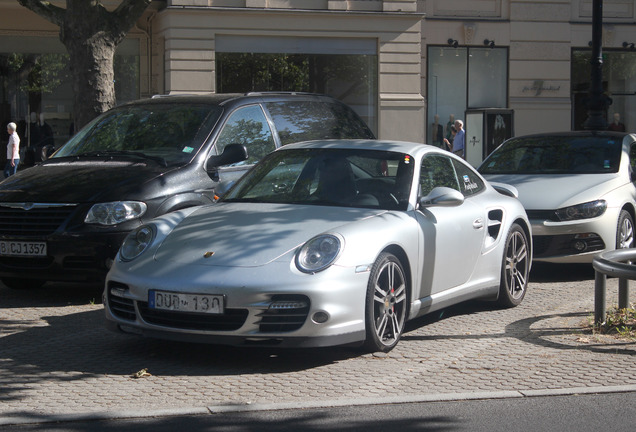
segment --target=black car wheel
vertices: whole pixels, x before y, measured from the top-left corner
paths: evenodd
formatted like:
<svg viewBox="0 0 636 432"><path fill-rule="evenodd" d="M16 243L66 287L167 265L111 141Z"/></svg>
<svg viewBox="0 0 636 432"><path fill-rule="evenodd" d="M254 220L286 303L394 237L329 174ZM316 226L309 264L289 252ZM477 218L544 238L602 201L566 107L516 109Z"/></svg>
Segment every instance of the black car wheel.
<svg viewBox="0 0 636 432"><path fill-rule="evenodd" d="M378 351L387 352L396 346L403 332L406 318L408 298L405 274L401 263L395 256L389 253L381 253L372 267L367 289L365 321L366 327L366 340L364 345L365 349L374 352Z"/></svg>
<svg viewBox="0 0 636 432"><path fill-rule="evenodd" d="M507 307L513 307L519 305L522 301L526 293L530 266L530 253L528 245L527 235L521 227L517 224L513 224L507 236L505 246L501 274L499 301L500 305Z"/></svg>

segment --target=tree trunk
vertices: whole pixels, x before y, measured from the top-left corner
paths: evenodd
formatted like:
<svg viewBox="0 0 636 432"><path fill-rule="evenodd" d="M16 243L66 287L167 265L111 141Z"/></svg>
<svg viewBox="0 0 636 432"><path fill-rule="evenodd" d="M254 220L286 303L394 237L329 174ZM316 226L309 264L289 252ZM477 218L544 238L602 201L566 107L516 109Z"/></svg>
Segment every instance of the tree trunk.
<svg viewBox="0 0 636 432"><path fill-rule="evenodd" d="M73 78L74 101L73 114L75 131L80 129L98 115L115 106L114 65L114 55L117 45L122 41L152 0L123 0L115 10L109 11L101 4L100 0L66 0L66 10L46 0L17 0L20 4L60 27L60 40L65 45L70 57L70 66Z"/></svg>
<svg viewBox="0 0 636 432"><path fill-rule="evenodd" d="M84 42L80 38L65 44L69 53L73 80L74 102L74 126L76 132L90 121L102 113L115 106L114 71L114 60L115 46L107 42L105 38L95 36Z"/></svg>

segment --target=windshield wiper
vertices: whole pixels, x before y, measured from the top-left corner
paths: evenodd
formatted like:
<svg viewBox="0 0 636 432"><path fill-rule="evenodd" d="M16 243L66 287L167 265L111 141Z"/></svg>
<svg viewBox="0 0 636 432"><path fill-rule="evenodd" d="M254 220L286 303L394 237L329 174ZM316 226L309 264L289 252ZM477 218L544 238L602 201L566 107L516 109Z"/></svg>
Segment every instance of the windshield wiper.
<svg viewBox="0 0 636 432"><path fill-rule="evenodd" d="M141 152L130 151L122 150L105 150L101 151L97 151L81 153L74 156L81 157L86 156L90 157L113 156L119 155L128 156L132 156L137 157L148 160L152 160L156 162L165 167L169 166L166 161L163 157L157 156L147 155Z"/></svg>

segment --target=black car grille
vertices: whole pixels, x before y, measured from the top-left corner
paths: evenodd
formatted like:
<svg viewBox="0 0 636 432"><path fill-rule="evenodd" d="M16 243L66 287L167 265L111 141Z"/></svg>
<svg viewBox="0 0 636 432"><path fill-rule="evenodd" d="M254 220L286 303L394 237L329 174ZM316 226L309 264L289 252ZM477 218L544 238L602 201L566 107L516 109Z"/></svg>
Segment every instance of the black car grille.
<svg viewBox="0 0 636 432"><path fill-rule="evenodd" d="M527 215L529 219L534 220L546 220L558 222L560 220L557 215L555 210L526 210Z"/></svg>
<svg viewBox="0 0 636 432"><path fill-rule="evenodd" d="M137 304L140 314L143 320L150 324L188 330L221 331L231 331L239 329L244 323L248 315L248 310L244 309L225 309L224 314L199 314L157 310L149 309L147 302L138 301Z"/></svg>
<svg viewBox="0 0 636 432"><path fill-rule="evenodd" d="M563 255L571 255L602 250L606 247L603 241L597 234L589 234L584 238L580 238L575 234L569 234L567 235L545 236L533 236L533 257L538 258L549 257ZM578 243L586 246L578 249L574 245Z"/></svg>
<svg viewBox="0 0 636 432"><path fill-rule="evenodd" d="M107 289L108 303L111 313L115 316L119 318L131 321L136 321L136 315L134 305L134 301L116 294L117 293L121 294L129 288L126 285L114 282L110 282Z"/></svg>
<svg viewBox="0 0 636 432"><path fill-rule="evenodd" d="M76 207L73 205L66 206L34 207L29 210L13 207L8 207L0 204L0 235L9 236L45 236L53 233L65 222Z"/></svg>
<svg viewBox="0 0 636 432"><path fill-rule="evenodd" d="M306 296L298 295L292 295L288 296L282 295L276 295L272 297L272 303L277 302L286 302L292 306L288 308L276 309L269 308L258 315L261 319L259 323L259 330L264 333L287 332L299 329L306 321L310 308L310 301Z"/></svg>

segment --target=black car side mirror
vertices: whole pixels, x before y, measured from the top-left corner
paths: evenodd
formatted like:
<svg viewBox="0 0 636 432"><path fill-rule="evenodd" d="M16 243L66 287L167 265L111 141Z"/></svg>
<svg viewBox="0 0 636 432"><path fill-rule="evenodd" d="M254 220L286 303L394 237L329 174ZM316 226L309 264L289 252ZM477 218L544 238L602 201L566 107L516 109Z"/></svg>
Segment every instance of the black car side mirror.
<svg viewBox="0 0 636 432"><path fill-rule="evenodd" d="M210 172L215 170L218 167L235 163L247 160L248 156L247 150L245 146L241 144L228 144L220 155L211 156L206 163L206 171Z"/></svg>

